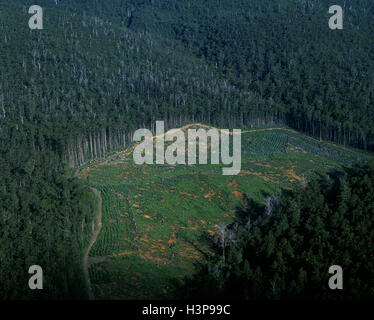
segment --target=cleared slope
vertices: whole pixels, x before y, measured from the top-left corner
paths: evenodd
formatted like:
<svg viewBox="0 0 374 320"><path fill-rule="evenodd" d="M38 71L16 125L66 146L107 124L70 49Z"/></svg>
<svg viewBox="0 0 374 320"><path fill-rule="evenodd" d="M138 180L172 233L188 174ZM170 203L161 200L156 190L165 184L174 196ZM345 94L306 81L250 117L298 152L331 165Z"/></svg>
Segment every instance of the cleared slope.
<svg viewBox="0 0 374 320"><path fill-rule="evenodd" d="M263 210L265 197L306 182L314 176L334 171L345 165L365 162L373 157L369 154L319 141L285 128L263 128L247 130L242 137L242 172L236 176L222 176L220 166L207 165L187 166L162 166L150 165L138 166L133 163L131 149L113 155L105 161L93 163L82 170L81 176L89 179L90 184L101 190L103 197L103 229L91 252L90 275L96 299L154 299L173 298L172 294L175 283L194 271L194 264L204 256L209 256L211 250L206 239L214 236L218 224L224 221L230 223L240 218L240 208L250 207L259 212ZM205 127L204 125L193 124L184 128Z"/></svg>

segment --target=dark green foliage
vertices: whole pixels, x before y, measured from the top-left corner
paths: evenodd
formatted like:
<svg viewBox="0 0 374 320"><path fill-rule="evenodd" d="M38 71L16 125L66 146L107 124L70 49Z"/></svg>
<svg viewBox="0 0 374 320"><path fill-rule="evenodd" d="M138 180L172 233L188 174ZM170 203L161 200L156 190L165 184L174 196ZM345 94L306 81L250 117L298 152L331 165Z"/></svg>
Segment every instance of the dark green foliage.
<svg viewBox="0 0 374 320"><path fill-rule="evenodd" d="M11 149L15 152L9 152L4 159L0 158L1 175L0 200L0 210L1 214L0 225L0 299L62 299L85 298L85 285L82 278L81 254L87 243L87 238L90 234L93 215L95 212L94 199L89 189L75 178L67 178L68 173L61 168L56 167L57 160L51 152L40 153L24 148L29 153L14 155L18 149ZM44 291L31 291L28 286L28 281L31 276L28 272L30 265L40 265L43 269L44 279Z"/></svg>
<svg viewBox="0 0 374 320"><path fill-rule="evenodd" d="M201 121L222 126L237 126L282 123L324 139L369 149L373 148L373 109L374 68L372 35L374 31L372 1L362 0L347 4L343 31L333 31L328 28L328 13L329 1L269 1L217 0L163 1L107 1L99 0L71 1L40 0L39 4L45 8L45 30L38 32L27 30L27 7L34 2L18 0L11 4L0 1L1 29L2 37L0 98L4 101L5 115L0 120L22 128L31 125L45 128L47 132L55 128L55 137L64 140L71 162L80 163L122 146L130 140L132 131L140 126L152 127L155 119L164 119L170 127L192 121Z"/></svg>
<svg viewBox="0 0 374 320"><path fill-rule="evenodd" d="M72 297L73 283L80 287L78 257L88 233L92 217L91 196L87 188L69 177L64 165L76 166L128 145L135 129L142 127L154 128L154 120L164 120L169 128L191 122L203 122L223 127L244 127L279 124L285 124L320 138L370 150L374 148L373 128L374 56L373 34L374 30L372 0L359 0L345 6L345 28L343 32L332 32L327 28L329 0L290 1L238 0L192 0L188 1L166 0L39 0L37 4L44 8L44 31L30 31L28 27L28 6L35 4L32 0L0 0L0 243L1 298L32 298L25 288L26 266L30 263L48 264L46 278L52 276L55 286L44 293L46 297ZM254 150L257 154L287 152L288 139L274 136L269 139L269 150ZM330 152L327 147L317 151L337 160L343 156Z"/></svg>
<svg viewBox="0 0 374 320"><path fill-rule="evenodd" d="M374 298L374 255L372 249L374 245L374 167L351 169L334 177L311 181L307 187L282 196L278 206L274 206L270 216L264 215L260 209L252 204L240 214L244 222L238 229L236 236L238 241L227 249L226 261L222 260L221 251L217 248L217 255L203 266L201 272L187 282L183 295L190 298L209 297L230 297L234 299L359 299ZM331 265L339 265L343 268L344 290L330 290L328 286L329 275L328 270ZM205 290L201 287L201 283L205 283Z"/></svg>

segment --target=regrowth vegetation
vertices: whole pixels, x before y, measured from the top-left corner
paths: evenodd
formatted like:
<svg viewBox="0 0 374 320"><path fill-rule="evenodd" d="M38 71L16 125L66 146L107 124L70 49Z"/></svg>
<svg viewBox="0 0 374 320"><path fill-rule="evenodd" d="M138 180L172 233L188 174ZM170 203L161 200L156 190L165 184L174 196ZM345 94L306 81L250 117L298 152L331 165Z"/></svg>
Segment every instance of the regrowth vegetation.
<svg viewBox="0 0 374 320"><path fill-rule="evenodd" d="M241 239L241 229L252 225L275 214L279 203L283 201L279 193L299 188L310 188L309 182L334 170L340 170L355 163L366 164L372 157L368 154L320 142L286 128L270 128L248 131L242 135L242 170L238 176L223 176L219 165L170 166L166 165L134 165L131 152L127 150L113 155L104 161L95 162L81 170L81 176L87 178L89 183L102 191L103 199L103 229L91 252L90 263L90 274L96 299L168 299L178 297L176 289L182 287L186 276L192 277L199 269L198 265L207 261L221 263L227 257L227 269L217 270L222 273L230 268L232 251ZM187 282L187 287L198 289L205 281L200 279L194 283ZM252 209L262 217L251 217L251 222L246 218ZM279 251L278 242L272 242L274 255ZM261 236L272 237L264 230ZM200 277L210 274L204 269ZM330 245L335 248L333 239ZM271 263L268 269L273 271ZM293 256L297 261L296 252Z"/></svg>

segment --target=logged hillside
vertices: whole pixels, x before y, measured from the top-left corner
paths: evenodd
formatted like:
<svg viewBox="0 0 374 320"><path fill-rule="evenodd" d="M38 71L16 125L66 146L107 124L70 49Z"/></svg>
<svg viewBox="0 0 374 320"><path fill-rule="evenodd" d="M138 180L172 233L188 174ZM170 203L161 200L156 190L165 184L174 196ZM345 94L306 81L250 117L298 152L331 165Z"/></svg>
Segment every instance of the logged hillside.
<svg viewBox="0 0 374 320"><path fill-rule="evenodd" d="M218 297L221 291L215 289L230 274L229 267L220 261L221 251L214 243L221 225L242 224L244 229L249 216L255 226L255 218L262 220L271 215L271 204L283 193L307 187L316 178L327 175L334 180L347 167L358 164L365 165L374 158L369 154L319 141L286 128L244 129L242 137L242 168L238 176L224 176L221 169L222 165L136 165L133 160L133 147L112 155L105 160L93 162L81 168L80 177L101 191L103 199L103 227L89 255L89 273L95 299L176 299L176 288L181 287L192 298L206 294L205 298L209 296L209 289L213 288ZM205 262L215 269L203 270L199 278L195 277L189 288L182 286L186 276L192 277L200 264ZM192 124L182 128L186 133L189 128L207 128L201 124ZM209 281L217 274L217 282L204 284L204 273ZM262 280L266 294L268 289L267 280ZM370 212L364 220L373 221ZM335 238L331 238L330 245L335 248ZM198 286L207 290L199 293ZM264 230L264 237L271 237ZM237 261L230 256L230 263ZM230 252L236 248L232 245ZM316 225L311 221L312 228ZM275 251L276 245L272 242Z"/></svg>

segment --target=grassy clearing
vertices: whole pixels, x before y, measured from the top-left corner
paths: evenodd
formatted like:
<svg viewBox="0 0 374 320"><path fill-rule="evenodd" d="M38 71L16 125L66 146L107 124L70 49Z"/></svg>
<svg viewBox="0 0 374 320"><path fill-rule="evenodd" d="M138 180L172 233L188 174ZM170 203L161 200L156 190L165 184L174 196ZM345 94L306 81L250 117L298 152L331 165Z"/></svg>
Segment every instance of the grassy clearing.
<svg viewBox="0 0 374 320"><path fill-rule="evenodd" d="M133 163L131 153L125 151L114 155L105 161L95 163L81 171L81 175L89 180L90 184L102 192L103 202L103 229L91 251L92 263L89 270L96 299L168 299L175 283L182 280L184 276L193 272L195 263L205 256L209 256L211 250L208 239L214 236L218 224L223 221L230 223L236 219L236 209L244 206L243 199L245 195L259 205L263 204L266 196L277 192L282 189L290 189L303 181L346 165L366 162L371 156L365 153L319 141L286 129L247 132L242 135L242 170L238 176L223 176L220 165L172 166L146 165L138 166Z"/></svg>

